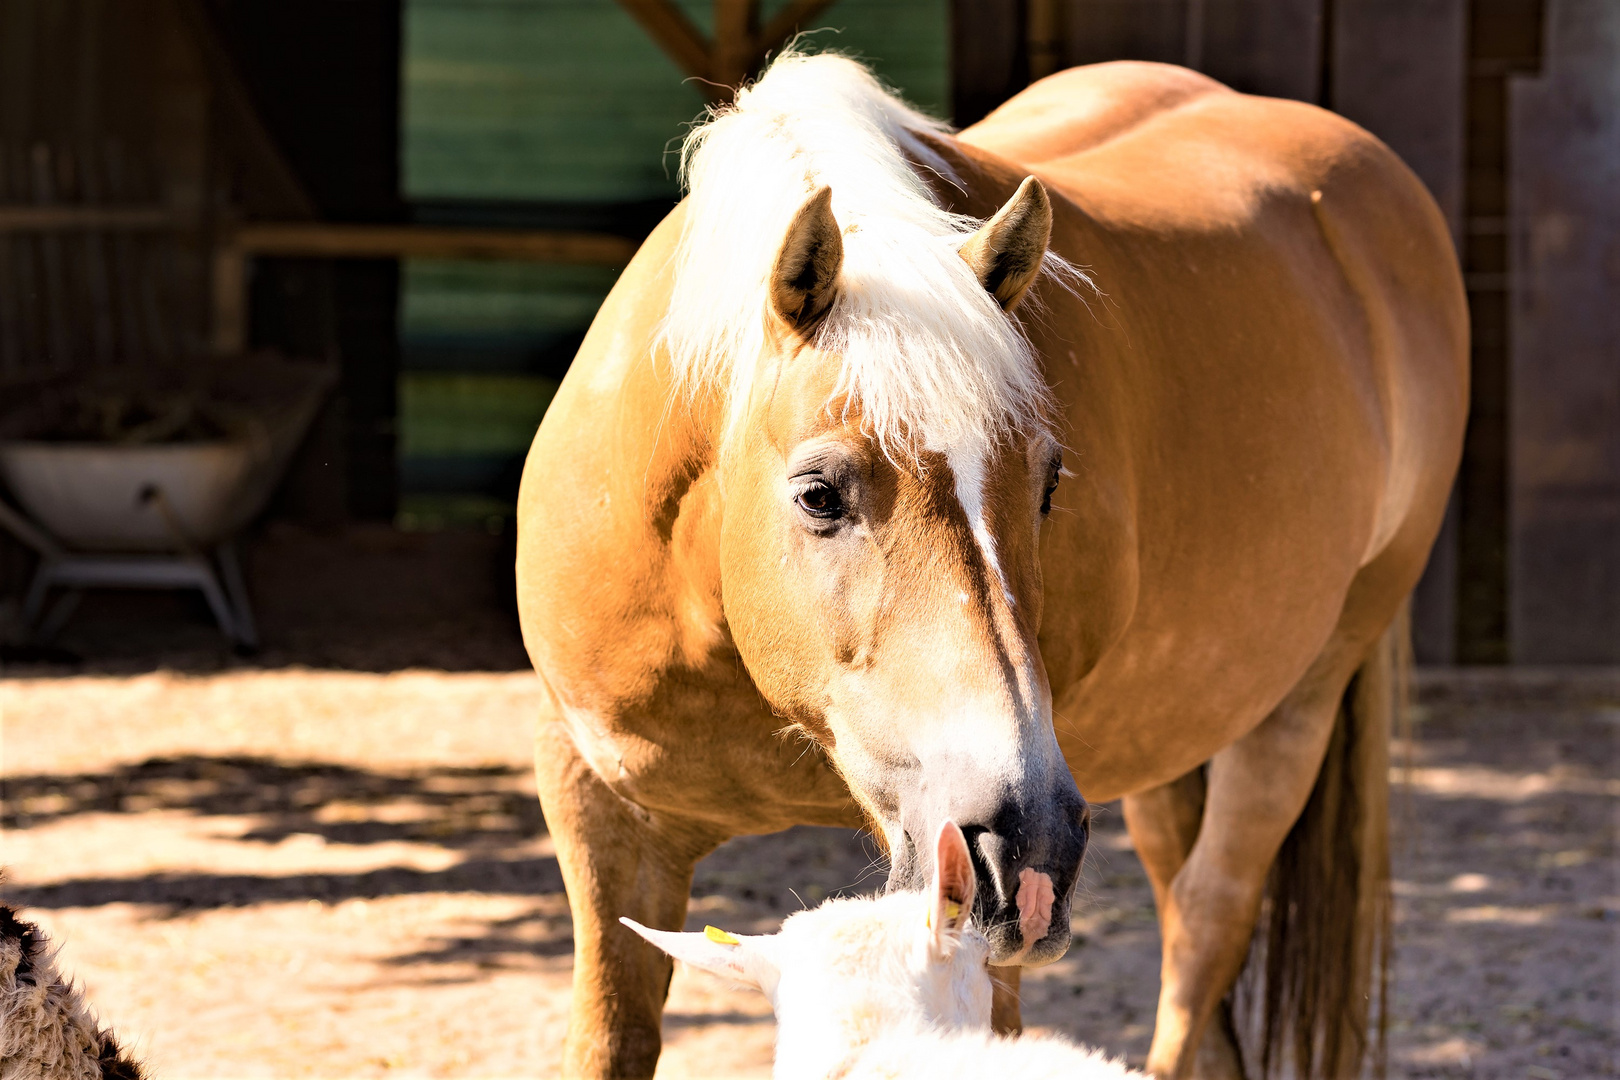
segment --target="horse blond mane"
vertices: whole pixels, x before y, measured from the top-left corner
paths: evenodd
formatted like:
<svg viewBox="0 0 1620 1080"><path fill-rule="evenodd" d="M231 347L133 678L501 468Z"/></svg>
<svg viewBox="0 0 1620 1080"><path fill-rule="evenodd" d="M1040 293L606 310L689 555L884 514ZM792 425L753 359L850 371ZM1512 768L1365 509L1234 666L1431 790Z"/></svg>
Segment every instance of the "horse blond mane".
<svg viewBox="0 0 1620 1080"><path fill-rule="evenodd" d="M670 305L661 333L677 386L689 393L710 390L724 394L733 426L745 410L767 341L769 275L792 216L816 189L831 186L833 212L843 230L844 258L836 300L816 330L813 345L843 359L835 400L858 407L863 426L886 450L906 453L996 441L1010 431L1042 427L1049 412L1050 393L1020 327L981 286L957 249L983 223L940 207L917 171L926 168L954 182L954 173L921 136L949 134L949 127L906 106L859 63L836 55L805 56L789 50L759 79L687 136L681 154L682 181L689 192ZM1046 273L1076 280L1082 275L1050 253Z"/></svg>

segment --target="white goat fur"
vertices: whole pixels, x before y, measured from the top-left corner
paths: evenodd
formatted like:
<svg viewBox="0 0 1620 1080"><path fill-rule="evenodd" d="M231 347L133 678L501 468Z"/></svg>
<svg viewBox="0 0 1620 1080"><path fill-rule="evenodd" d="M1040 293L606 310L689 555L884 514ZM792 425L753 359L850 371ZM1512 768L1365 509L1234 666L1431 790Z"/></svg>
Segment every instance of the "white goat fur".
<svg viewBox="0 0 1620 1080"><path fill-rule="evenodd" d="M990 1033L992 984L987 965L988 942L966 922L972 906L972 871L961 830L948 821L940 834L934 884L930 893L893 893L882 897L835 899L789 917L776 935L736 936L734 945L701 934L654 931L625 918L620 921L679 960L764 991L772 1002L778 1025L774 1075L776 1079L904 1080L909 1077L972 1080L1011 1075L1023 1080L1125 1080L1146 1077L1097 1052L1051 1037L1003 1038Z"/></svg>

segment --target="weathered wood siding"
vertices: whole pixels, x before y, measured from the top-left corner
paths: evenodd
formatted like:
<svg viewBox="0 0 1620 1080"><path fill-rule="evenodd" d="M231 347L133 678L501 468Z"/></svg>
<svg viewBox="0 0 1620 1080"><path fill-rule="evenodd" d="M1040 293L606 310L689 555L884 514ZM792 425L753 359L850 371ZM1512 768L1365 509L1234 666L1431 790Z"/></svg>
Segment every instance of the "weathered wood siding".
<svg viewBox="0 0 1620 1080"><path fill-rule="evenodd" d="M1620 663L1620 5L1613 0L1549 0L1542 76L1514 79L1510 99L1512 289L1511 293L1509 607L1510 658L1517 663Z"/></svg>

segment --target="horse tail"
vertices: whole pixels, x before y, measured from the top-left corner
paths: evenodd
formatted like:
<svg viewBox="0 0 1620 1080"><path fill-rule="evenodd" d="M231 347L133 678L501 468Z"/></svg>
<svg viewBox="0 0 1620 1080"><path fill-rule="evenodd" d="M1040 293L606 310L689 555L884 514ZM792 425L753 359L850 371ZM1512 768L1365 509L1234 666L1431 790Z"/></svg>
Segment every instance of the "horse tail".
<svg viewBox="0 0 1620 1080"><path fill-rule="evenodd" d="M1384 1076L1392 911L1389 843L1390 741L1397 718L1404 719L1410 660L1408 607L1404 606L1359 667L1344 692L1330 744L1307 805L1282 845L1270 874L1245 982L1262 1028L1260 1075L1270 1078L1289 1045L1298 1080L1356 1078L1370 1056L1377 1076Z"/></svg>

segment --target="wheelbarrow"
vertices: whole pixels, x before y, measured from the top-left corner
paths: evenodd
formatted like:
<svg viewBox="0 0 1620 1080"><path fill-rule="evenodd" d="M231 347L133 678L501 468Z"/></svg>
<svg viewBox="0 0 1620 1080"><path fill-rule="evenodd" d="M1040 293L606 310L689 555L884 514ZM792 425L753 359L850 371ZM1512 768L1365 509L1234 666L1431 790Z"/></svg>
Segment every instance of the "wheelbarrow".
<svg viewBox="0 0 1620 1080"><path fill-rule="evenodd" d="M263 510L336 376L330 366L255 356L155 371L115 371L33 389L31 404L0 418L0 476L18 505L0 504L0 525L41 556L20 610L25 636L46 644L66 625L85 590L96 587L200 589L223 633L241 650L257 649L258 633L233 541L239 531ZM163 428L162 416L120 431L115 423L108 440L89 438L62 420L64 414L84 414L85 404L127 401L136 392L214 413L213 436L152 443L133 442ZM47 610L53 590L64 592Z"/></svg>

